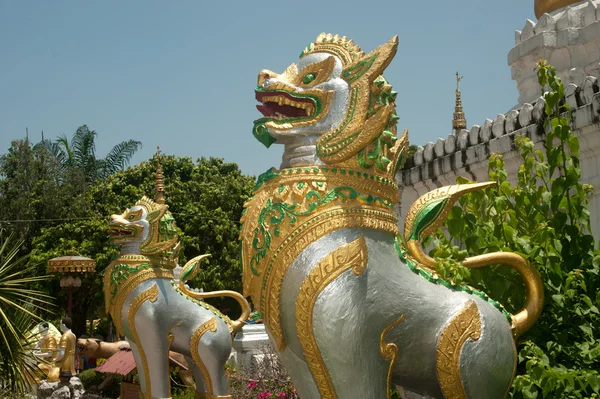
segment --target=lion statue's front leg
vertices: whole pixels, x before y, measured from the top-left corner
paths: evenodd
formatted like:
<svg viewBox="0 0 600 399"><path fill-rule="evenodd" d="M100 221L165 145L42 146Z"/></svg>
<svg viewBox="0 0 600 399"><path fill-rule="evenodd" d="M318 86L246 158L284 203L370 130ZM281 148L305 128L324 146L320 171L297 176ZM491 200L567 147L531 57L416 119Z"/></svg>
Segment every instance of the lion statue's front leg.
<svg viewBox="0 0 600 399"><path fill-rule="evenodd" d="M141 391L149 398L170 398L169 364L168 357L169 349L183 354L195 380L198 396L209 394L213 397L228 397L228 380L223 370L231 350L232 343L229 322L219 313L199 306L175 290L169 279L154 279L143 282L128 295L121 312L121 324L124 334L132 349L138 368Z"/></svg>

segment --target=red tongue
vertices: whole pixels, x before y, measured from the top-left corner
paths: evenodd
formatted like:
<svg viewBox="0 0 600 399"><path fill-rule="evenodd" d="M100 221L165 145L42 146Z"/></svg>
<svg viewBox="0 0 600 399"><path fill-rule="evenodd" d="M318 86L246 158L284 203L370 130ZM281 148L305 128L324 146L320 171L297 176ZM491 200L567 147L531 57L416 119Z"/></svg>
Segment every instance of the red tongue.
<svg viewBox="0 0 600 399"><path fill-rule="evenodd" d="M271 108L266 105L260 104L256 105L256 107L260 113L261 112L265 117L270 117L275 116L275 110Z"/></svg>

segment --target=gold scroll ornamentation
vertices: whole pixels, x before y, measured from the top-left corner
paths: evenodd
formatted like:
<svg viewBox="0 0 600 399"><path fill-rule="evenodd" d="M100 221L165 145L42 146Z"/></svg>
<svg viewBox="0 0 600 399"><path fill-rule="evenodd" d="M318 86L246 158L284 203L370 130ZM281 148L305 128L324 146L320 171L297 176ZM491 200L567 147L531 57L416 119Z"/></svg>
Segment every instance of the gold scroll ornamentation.
<svg viewBox="0 0 600 399"><path fill-rule="evenodd" d="M400 318L394 321L385 328L382 333L380 337L380 350L382 357L386 360L391 360L388 371L387 382L387 387L388 399L392 398L391 397L391 380L393 367L395 363L397 358L398 350L397 345L393 343L385 343L385 337L390 330L405 320L406 316L404 313Z"/></svg>
<svg viewBox="0 0 600 399"><path fill-rule="evenodd" d="M365 239L363 235L348 244L333 251L318 263L303 282L296 301L296 330L303 352L316 384L323 399L335 399L337 395L326 366L319 350L313 330L313 312L316 301L320 293L333 281L341 275L344 271L355 268L359 269L364 268L368 261L368 252Z"/></svg>
<svg viewBox="0 0 600 399"><path fill-rule="evenodd" d="M286 245L281 248L278 256L273 260L272 273L266 285L267 298L265 310L265 319L278 350L281 351L285 348L286 344L281 327L281 317L280 298L283 279L288 267L293 261L307 246L330 233L345 228L354 228L365 227L380 230L393 229L397 223L393 218L383 214L377 215L375 210L361 209L348 210L341 207L331 209L315 216L305 227L299 226L297 233ZM357 266L357 270L363 266Z"/></svg>
<svg viewBox="0 0 600 399"><path fill-rule="evenodd" d="M148 269L143 269L131 277L120 286L118 291L114 298L108 303L111 303L107 310L111 315L116 328L119 335L124 335L122 327L122 318L121 314L124 303L129 293L143 282L152 279L157 279L162 278L169 279L173 279L173 275L172 271L159 268L150 268ZM104 291L108 301L110 282L110 265L105 272L104 283Z"/></svg>
<svg viewBox="0 0 600 399"><path fill-rule="evenodd" d="M169 354L171 345L175 338L173 333L172 332L173 329L181 325L183 323L180 321L175 324L168 330L167 335L167 340L168 344L167 349L167 356L166 358L167 370L169 370L170 364L170 358L168 354ZM171 390L171 385L170 380L169 378L168 385L168 389L170 393Z"/></svg>
<svg viewBox="0 0 600 399"><path fill-rule="evenodd" d="M146 389L145 390L144 396L151 399L151 385L149 373L149 367L143 346L143 345L140 341L136 326L135 325L135 316L141 305L146 301L155 302L158 297L158 286L154 283L150 288L135 297L135 298L131 304L128 314L128 323L130 327L134 341L138 349L144 372Z"/></svg>
<svg viewBox="0 0 600 399"><path fill-rule="evenodd" d="M213 398L212 394L213 394L212 382L211 377L198 352L199 343L203 335L208 331L212 332L216 332L217 328L217 317L212 317L212 318L200 325L194 333L191 338L190 343L190 351L194 362L200 370L204 378L207 391L206 398Z"/></svg>
<svg viewBox="0 0 600 399"><path fill-rule="evenodd" d="M460 375L460 360L463 347L468 338L476 341L480 338L481 332L480 314L475 301L468 301L464 308L457 313L444 328L439 337L437 348L436 364L437 376L444 398L451 399L467 399Z"/></svg>

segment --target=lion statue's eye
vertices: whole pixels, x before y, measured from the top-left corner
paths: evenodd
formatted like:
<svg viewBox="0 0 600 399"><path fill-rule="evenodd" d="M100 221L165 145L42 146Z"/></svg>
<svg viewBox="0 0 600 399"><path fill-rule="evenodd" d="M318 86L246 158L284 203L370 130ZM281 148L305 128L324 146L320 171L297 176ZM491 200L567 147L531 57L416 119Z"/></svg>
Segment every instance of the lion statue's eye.
<svg viewBox="0 0 600 399"><path fill-rule="evenodd" d="M134 220L136 216L137 215L130 215L128 218L128 220Z"/></svg>
<svg viewBox="0 0 600 399"><path fill-rule="evenodd" d="M309 73L305 75L303 79L303 83L306 85L310 84L312 82L316 79L316 74L312 73Z"/></svg>

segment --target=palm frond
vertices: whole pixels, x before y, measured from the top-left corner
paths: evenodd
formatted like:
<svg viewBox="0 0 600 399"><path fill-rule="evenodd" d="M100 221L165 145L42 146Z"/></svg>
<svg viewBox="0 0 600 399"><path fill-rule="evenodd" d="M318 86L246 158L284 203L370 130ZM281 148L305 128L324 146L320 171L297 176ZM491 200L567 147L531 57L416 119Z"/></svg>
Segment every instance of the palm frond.
<svg viewBox="0 0 600 399"><path fill-rule="evenodd" d="M71 142L76 166L81 170L89 183L93 182L97 178L96 169L95 144L95 139L98 134L94 131L89 129L87 125L83 125L78 128L73 137Z"/></svg>
<svg viewBox="0 0 600 399"><path fill-rule="evenodd" d="M35 312L42 309L47 310L50 297L46 294L31 287L31 283L42 280L46 276L34 276L35 266L26 265L27 256L19 256L20 249L23 244L23 239L16 239L14 233L6 234L6 230L0 229L0 391L7 389L18 392L28 389L39 373L36 360L32 359L25 335L31 328L35 320L40 318Z"/></svg>
<svg viewBox="0 0 600 399"><path fill-rule="evenodd" d="M32 356L31 349L32 339L26 336L26 332L30 331L35 326L35 322L29 314L15 311L9 309L7 316L17 332L17 336L9 335L5 335L1 332L5 329L5 323L4 319L0 319L0 340L4 342L0 347L0 398L2 391L11 392L14 396L10 397L23 397L18 395L31 390L31 386L37 378L41 377L42 373L38 366L38 360Z"/></svg>
<svg viewBox="0 0 600 399"><path fill-rule="evenodd" d="M142 147L141 141L133 140L127 140L129 141L124 141L114 146L106 157L101 161L102 171L101 173L103 178L107 177L109 175L125 168L128 164L135 152Z"/></svg>
<svg viewBox="0 0 600 399"><path fill-rule="evenodd" d="M63 149L63 146L60 142L60 137L57 141L53 141L49 139L45 139L34 145L33 150L38 153L45 150L45 153L50 155L56 160L56 164L63 170L67 165L69 157L65 149Z"/></svg>
<svg viewBox="0 0 600 399"><path fill-rule="evenodd" d="M62 164L64 167L68 167L73 166L75 162L73 150L71 145L67 137L63 133L57 140L55 144L63 152L64 156Z"/></svg>

